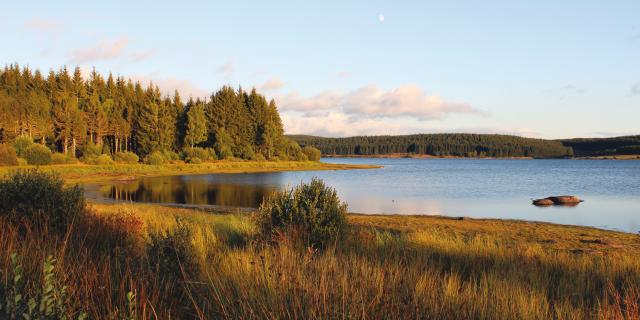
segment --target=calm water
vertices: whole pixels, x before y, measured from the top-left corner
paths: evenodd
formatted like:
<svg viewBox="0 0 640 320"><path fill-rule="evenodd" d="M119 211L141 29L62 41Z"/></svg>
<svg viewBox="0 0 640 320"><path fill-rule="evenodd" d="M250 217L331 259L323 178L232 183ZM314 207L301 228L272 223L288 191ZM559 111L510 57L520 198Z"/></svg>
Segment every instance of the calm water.
<svg viewBox="0 0 640 320"><path fill-rule="evenodd" d="M421 214L535 220L567 224L582 225L633 232L640 232L640 161L590 160L485 160L463 159L322 159L326 162L376 164L384 165L384 169L364 170L294 172L200 175L144 178L130 182L86 187L87 196L99 200L114 199L128 201L245 207L257 207L263 198L272 192L318 177L324 179L327 184L336 188L342 199L348 203L350 211L362 213ZM575 207L551 207L541 208L531 205L531 199L562 194L577 195L586 201Z"/></svg>

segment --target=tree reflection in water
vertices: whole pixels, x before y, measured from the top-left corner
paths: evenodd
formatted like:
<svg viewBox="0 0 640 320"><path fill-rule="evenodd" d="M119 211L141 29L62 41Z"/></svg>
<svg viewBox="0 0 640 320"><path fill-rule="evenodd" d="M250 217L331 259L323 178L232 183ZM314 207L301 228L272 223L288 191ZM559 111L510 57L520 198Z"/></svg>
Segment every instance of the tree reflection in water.
<svg viewBox="0 0 640 320"><path fill-rule="evenodd" d="M109 184L100 188L103 196L119 201L126 201L160 203L171 203L195 205L211 205L241 207L258 207L264 198L277 191L280 185L278 175L245 174L245 179L228 179L222 175L190 176L178 176L143 178L129 182Z"/></svg>

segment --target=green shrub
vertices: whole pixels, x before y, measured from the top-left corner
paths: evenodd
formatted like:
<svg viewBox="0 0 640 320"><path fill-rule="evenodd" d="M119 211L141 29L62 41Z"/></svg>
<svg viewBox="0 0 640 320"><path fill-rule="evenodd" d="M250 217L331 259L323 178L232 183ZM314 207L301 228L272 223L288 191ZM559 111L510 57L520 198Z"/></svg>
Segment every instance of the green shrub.
<svg viewBox="0 0 640 320"><path fill-rule="evenodd" d="M233 153L230 147L225 145L220 147L219 146L218 155L218 159L229 159L233 158Z"/></svg>
<svg viewBox="0 0 640 320"><path fill-rule="evenodd" d="M14 166L18 165L18 158L15 149L11 146L7 144L0 144L0 166Z"/></svg>
<svg viewBox="0 0 640 320"><path fill-rule="evenodd" d="M53 153L51 157L51 163L54 164L71 164L76 162L77 161L73 158L64 154L60 153Z"/></svg>
<svg viewBox="0 0 640 320"><path fill-rule="evenodd" d="M24 153L24 157L27 161L29 165L46 165L51 164L52 158L52 153L50 149L45 146L37 144L33 144L33 145L27 148Z"/></svg>
<svg viewBox="0 0 640 320"><path fill-rule="evenodd" d="M302 150L302 151L310 161L319 161L321 157L321 151L318 149L311 146L305 146Z"/></svg>
<svg viewBox="0 0 640 320"><path fill-rule="evenodd" d="M17 156L20 157L25 157L25 151L34 144L33 140L32 138L28 136L23 135L18 137L13 141L13 147L15 148Z"/></svg>
<svg viewBox="0 0 640 320"><path fill-rule="evenodd" d="M200 158L196 157L191 157L193 158L189 158L188 162L192 164L201 164L202 162L202 160Z"/></svg>
<svg viewBox="0 0 640 320"><path fill-rule="evenodd" d="M96 158L103 154L102 149L102 145L97 145L91 142L87 143L82 151L82 157L88 159L92 158Z"/></svg>
<svg viewBox="0 0 640 320"><path fill-rule="evenodd" d="M335 190L325 185L321 179L313 178L310 183L302 183L293 189L280 192L262 202L259 211L259 218L262 234L271 240L277 235L288 234L301 241L307 246L318 248L324 248L338 240L343 235L347 225L346 221L347 205L340 201Z"/></svg>
<svg viewBox="0 0 640 320"><path fill-rule="evenodd" d="M163 151L160 151L164 159L164 162L170 162L172 163L176 161L180 160L180 156L175 152L166 150L161 150Z"/></svg>
<svg viewBox="0 0 640 320"><path fill-rule="evenodd" d="M182 221L178 219L176 229L162 233L150 233L150 243L147 250L147 255L149 263L156 273L172 279L184 279L183 275L189 277L198 273L199 267L197 255L192 243L192 230Z"/></svg>
<svg viewBox="0 0 640 320"><path fill-rule="evenodd" d="M243 145L240 149L238 153L238 157L242 158L240 159L250 160L254 160L256 155L252 147L248 145Z"/></svg>
<svg viewBox="0 0 640 320"><path fill-rule="evenodd" d="M27 160L23 158L17 158L18 166L27 166L28 164Z"/></svg>
<svg viewBox="0 0 640 320"><path fill-rule="evenodd" d="M113 165L114 163L113 159L108 155L107 154L103 154L101 155L95 159L95 164L98 165Z"/></svg>
<svg viewBox="0 0 640 320"><path fill-rule="evenodd" d="M134 164L139 162L139 158L135 153L131 152L118 152L114 154L114 160L119 163L121 163Z"/></svg>
<svg viewBox="0 0 640 320"><path fill-rule="evenodd" d="M280 155L283 160L299 161L308 161L307 157L303 152L301 147L296 142L292 140L286 139L284 142L284 155Z"/></svg>
<svg viewBox="0 0 640 320"><path fill-rule="evenodd" d="M259 161L264 161L266 160L265 156L261 153L257 153L254 158L254 160Z"/></svg>
<svg viewBox="0 0 640 320"><path fill-rule="evenodd" d="M85 201L82 189L78 186L72 187L65 187L63 181L58 175L34 170L19 170L9 174L5 180L0 181L0 215L8 217L11 221L18 222L23 221L47 225L57 230L63 231L73 221L82 217L85 211Z"/></svg>
<svg viewBox="0 0 640 320"><path fill-rule="evenodd" d="M156 151L153 152L146 157L144 162L151 165L161 165L165 163L165 158L162 152Z"/></svg>
<svg viewBox="0 0 640 320"><path fill-rule="evenodd" d="M194 147L192 148L185 148L183 152L184 152L184 158L186 162L194 163L192 159L197 158L201 161L210 161L218 159L214 150L210 148L205 148Z"/></svg>
<svg viewBox="0 0 640 320"><path fill-rule="evenodd" d="M10 256L11 263L10 268L10 274L12 280L4 291L0 282L0 293L5 292L2 296L7 298L0 300L0 318L6 319L87 319L87 313L71 309L71 302L67 293L67 287L62 284L55 272L57 261L52 256L48 256L44 262L42 270L42 285L34 291L28 289L28 281L25 277L23 265L19 262L19 258L15 253ZM77 318L68 316L71 314L77 314Z"/></svg>

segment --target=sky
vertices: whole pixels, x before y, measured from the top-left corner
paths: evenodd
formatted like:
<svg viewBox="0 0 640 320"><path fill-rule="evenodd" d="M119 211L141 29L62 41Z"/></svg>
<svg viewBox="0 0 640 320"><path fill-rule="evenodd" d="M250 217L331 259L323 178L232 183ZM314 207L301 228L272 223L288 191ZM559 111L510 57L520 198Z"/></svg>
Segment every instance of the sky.
<svg viewBox="0 0 640 320"><path fill-rule="evenodd" d="M247 89L254 87L277 102L287 133L335 136L453 132L496 133L545 138L598 137L640 134L640 1L516 1L277 1L43 1L2 1L0 15L0 63L17 63L42 70L79 67L87 74L94 66L98 72L125 76L146 83L153 81L166 94L178 89L183 96L204 97L226 84Z"/></svg>

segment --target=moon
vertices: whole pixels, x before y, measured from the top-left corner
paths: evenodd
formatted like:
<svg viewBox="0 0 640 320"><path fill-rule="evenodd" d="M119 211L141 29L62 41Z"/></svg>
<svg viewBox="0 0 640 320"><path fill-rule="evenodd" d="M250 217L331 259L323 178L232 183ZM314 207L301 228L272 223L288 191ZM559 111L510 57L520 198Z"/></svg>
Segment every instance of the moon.
<svg viewBox="0 0 640 320"><path fill-rule="evenodd" d="M384 15L380 14L379 14L378 18L379 22L384 22L385 18Z"/></svg>

